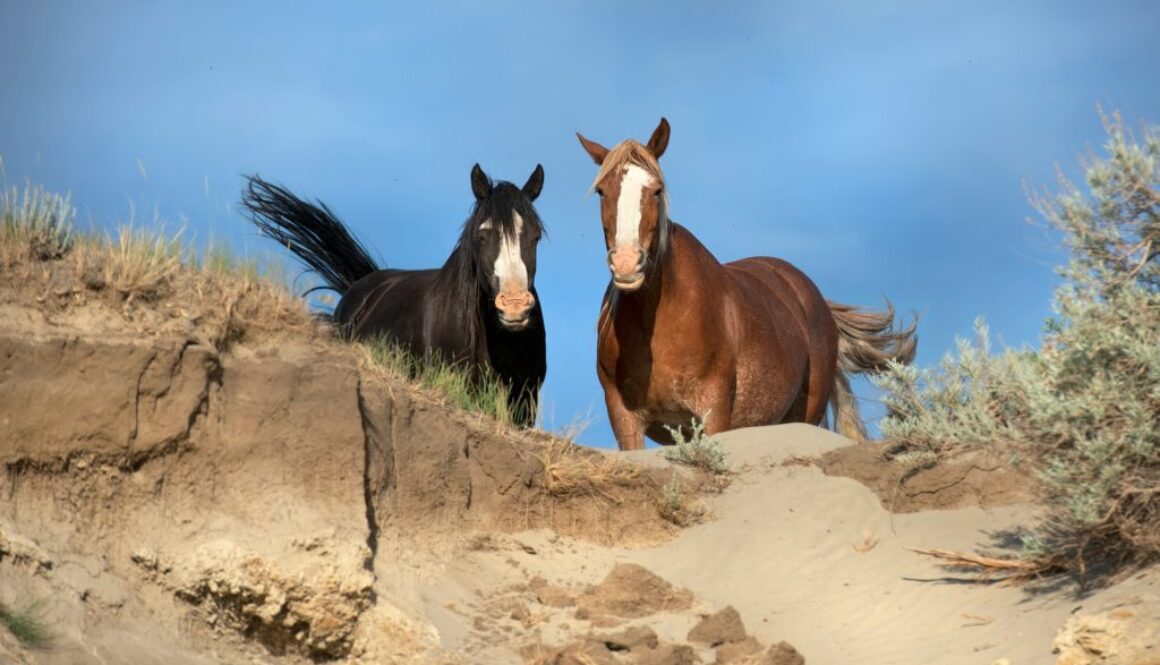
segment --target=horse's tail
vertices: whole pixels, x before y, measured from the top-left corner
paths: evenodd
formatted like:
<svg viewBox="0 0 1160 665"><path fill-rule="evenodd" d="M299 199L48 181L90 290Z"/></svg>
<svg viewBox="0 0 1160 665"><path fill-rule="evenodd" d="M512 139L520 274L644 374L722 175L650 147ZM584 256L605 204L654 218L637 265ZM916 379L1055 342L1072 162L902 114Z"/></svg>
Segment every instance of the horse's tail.
<svg viewBox="0 0 1160 665"><path fill-rule="evenodd" d="M895 328L895 310L888 300L886 311L869 311L856 306L827 302L838 328L838 364L835 374L835 382L830 401L836 429L840 434L860 443L866 439L865 427L858 411L857 403L850 386L850 374L879 373L885 370L890 362L908 364L913 361L917 346L916 322L905 328Z"/></svg>
<svg viewBox="0 0 1160 665"><path fill-rule="evenodd" d="M298 198L282 187L269 183L255 175L247 177L248 185L242 196L242 205L250 213L249 218L263 234L286 247L322 278L326 287L343 294L358 280L379 269L367 250L347 229L338 217L322 202L311 203Z"/></svg>

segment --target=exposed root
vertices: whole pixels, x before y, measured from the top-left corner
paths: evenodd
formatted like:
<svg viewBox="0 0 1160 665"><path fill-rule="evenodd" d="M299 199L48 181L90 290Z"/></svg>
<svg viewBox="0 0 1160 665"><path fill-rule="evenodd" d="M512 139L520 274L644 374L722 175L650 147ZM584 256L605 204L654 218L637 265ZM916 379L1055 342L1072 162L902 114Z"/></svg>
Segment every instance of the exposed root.
<svg viewBox="0 0 1160 665"><path fill-rule="evenodd" d="M914 548L906 548L911 551L941 560L940 566L949 570L973 573L979 576L979 581L997 581L1016 584L1024 583L1063 570L1057 562L1044 559L1014 559L991 557L953 550Z"/></svg>

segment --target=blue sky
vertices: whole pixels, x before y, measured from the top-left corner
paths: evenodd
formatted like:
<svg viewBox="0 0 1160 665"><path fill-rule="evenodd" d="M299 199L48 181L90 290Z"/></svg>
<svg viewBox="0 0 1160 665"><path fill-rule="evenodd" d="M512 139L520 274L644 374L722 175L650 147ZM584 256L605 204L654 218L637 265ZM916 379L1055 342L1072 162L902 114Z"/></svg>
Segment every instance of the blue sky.
<svg viewBox="0 0 1160 665"><path fill-rule="evenodd" d="M432 267L444 261L472 204L468 173L477 160L491 176L522 183L538 162L547 169L544 193L536 204L551 234L540 250L537 284L547 318L550 370L543 394L547 428L591 414L585 444L613 445L594 368L596 315L606 281L597 199L586 195L595 168L573 137L576 130L608 146L629 136L644 140L663 114L674 128L664 160L673 218L690 228L723 261L759 253L787 258L807 272L830 299L877 306L885 294L904 311L921 313L919 363L935 363L981 314L1006 345L1035 344L1048 313L1058 254L1055 239L1033 224L1023 188L1051 183L1057 164L1074 175L1077 155L1104 140L1095 105L1159 123L1160 6L1154 2L499 2L321 3L33 2L0 1L0 153L9 185L26 180L71 193L85 223L108 229L131 214L151 219L155 211L199 241L214 237L249 255L274 255L278 248L257 236L236 212L242 174L255 172L327 203L393 268ZM882 411L870 400L863 409L873 419Z"/></svg>

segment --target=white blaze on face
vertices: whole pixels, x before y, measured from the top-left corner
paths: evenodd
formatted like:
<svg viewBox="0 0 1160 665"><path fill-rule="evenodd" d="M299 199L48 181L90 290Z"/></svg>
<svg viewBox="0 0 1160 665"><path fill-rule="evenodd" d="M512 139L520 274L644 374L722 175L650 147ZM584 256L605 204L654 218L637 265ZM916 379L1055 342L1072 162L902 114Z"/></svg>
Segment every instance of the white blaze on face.
<svg viewBox="0 0 1160 665"><path fill-rule="evenodd" d="M500 250L493 266L493 272L499 279L501 292L525 292L528 288L528 280L527 269L522 257L520 239L522 233L524 222L521 216L513 211L515 232L513 237L509 237L505 234L501 239Z"/></svg>
<svg viewBox="0 0 1160 665"><path fill-rule="evenodd" d="M654 178L645 170L635 165L629 164L625 169L617 204L617 215L615 241L615 247L640 247L640 228L642 215L641 206L643 189L651 184Z"/></svg>

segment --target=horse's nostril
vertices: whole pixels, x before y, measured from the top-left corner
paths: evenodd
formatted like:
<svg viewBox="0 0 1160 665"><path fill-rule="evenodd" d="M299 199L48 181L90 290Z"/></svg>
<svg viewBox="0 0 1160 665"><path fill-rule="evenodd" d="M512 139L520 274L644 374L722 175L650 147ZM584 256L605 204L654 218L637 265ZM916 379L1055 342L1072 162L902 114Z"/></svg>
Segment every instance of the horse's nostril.
<svg viewBox="0 0 1160 665"><path fill-rule="evenodd" d="M638 273L642 270L646 257L644 250L638 247L624 246L610 251L608 256L610 269L616 274L623 275Z"/></svg>
<svg viewBox="0 0 1160 665"><path fill-rule="evenodd" d="M535 303L535 299L530 292L517 293L501 292L496 299L496 307L506 314L520 314L525 313L533 307Z"/></svg>

